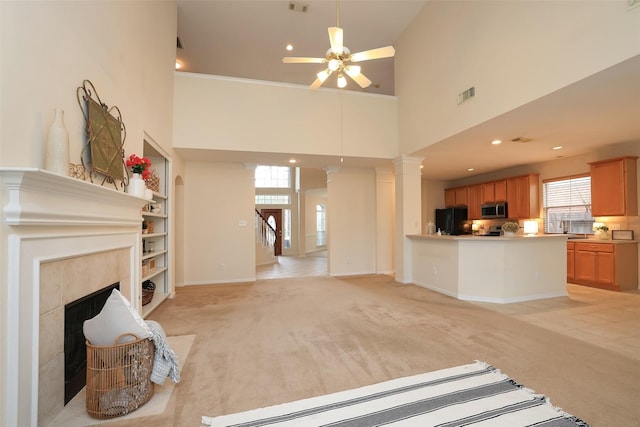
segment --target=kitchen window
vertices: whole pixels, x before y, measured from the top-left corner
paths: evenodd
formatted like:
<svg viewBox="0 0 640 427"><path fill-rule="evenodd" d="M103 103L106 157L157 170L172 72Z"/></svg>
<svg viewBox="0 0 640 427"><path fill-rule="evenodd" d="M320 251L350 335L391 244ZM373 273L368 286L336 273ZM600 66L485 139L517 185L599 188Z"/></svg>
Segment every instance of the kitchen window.
<svg viewBox="0 0 640 427"><path fill-rule="evenodd" d="M544 180L543 181L543 220L545 233L560 233L593 234L592 226L594 221L591 209L591 179L589 174Z"/></svg>

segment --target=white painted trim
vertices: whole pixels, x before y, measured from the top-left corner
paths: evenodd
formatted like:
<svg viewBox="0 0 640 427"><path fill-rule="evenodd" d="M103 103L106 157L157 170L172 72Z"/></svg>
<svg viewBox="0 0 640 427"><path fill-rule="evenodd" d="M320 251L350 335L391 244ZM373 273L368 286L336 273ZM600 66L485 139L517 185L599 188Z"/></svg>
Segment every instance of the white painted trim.
<svg viewBox="0 0 640 427"><path fill-rule="evenodd" d="M40 265L45 262L122 249L129 249L128 279L121 279L121 289L130 289L125 295L140 312L140 290L138 284L140 273L142 206L148 201L116 190L36 168L24 168L2 167L0 171L1 184L7 196L2 207L2 221L7 233L4 237L6 243L7 287L6 336L1 346L6 358L4 370L7 411L3 418L11 425L36 427L38 423L39 375Z"/></svg>

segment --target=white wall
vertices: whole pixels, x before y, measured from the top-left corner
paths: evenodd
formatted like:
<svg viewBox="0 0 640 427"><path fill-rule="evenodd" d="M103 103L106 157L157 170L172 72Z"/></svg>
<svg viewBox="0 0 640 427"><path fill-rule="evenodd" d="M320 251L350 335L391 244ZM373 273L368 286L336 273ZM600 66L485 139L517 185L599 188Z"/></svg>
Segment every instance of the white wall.
<svg viewBox="0 0 640 427"><path fill-rule="evenodd" d="M397 101L395 97L324 89L313 91L303 86L299 86L185 73L177 73L175 80L175 123L174 144L175 148L183 148L327 155L393 159L397 152ZM340 134L340 112L342 111L343 135Z"/></svg>
<svg viewBox="0 0 640 427"><path fill-rule="evenodd" d="M458 1L429 1L396 43L395 70L396 93L399 103L400 154L408 154L529 102L636 55L640 54L640 8L628 10L626 1L548 1L528 0L518 1L486 0L481 1L462 0ZM476 97L471 102L457 106L457 95L472 86L476 88Z"/></svg>
<svg viewBox="0 0 640 427"><path fill-rule="evenodd" d="M0 27L2 46L0 66L2 127L0 131L1 166L44 167L44 144L47 130L53 118L53 109L60 106L65 112L65 123L70 135L70 156L72 162L79 164L84 135L84 119L76 97L76 90L85 79L92 81L105 104L119 107L127 130L125 149L127 153L141 153L143 137L145 131L167 151L171 153L173 64L175 60L176 6L174 2L52 1L4 1L0 3L2 21Z"/></svg>
<svg viewBox="0 0 640 427"><path fill-rule="evenodd" d="M376 274L392 274L395 270L395 222L396 218L395 199L395 178L393 170L389 169L380 168L376 170Z"/></svg>
<svg viewBox="0 0 640 427"><path fill-rule="evenodd" d="M184 272L185 285L255 281L255 230L254 226L255 208L254 170L241 164L201 162L188 161L185 165L185 185L184 210L187 214L187 220L184 225L184 240L189 243L185 245Z"/></svg>
<svg viewBox="0 0 640 427"><path fill-rule="evenodd" d="M376 182L375 171L371 169L339 168L328 173L328 180L327 187L329 204L328 215L328 222L329 236L328 240L329 274L333 276L371 274L376 272Z"/></svg>
<svg viewBox="0 0 640 427"><path fill-rule="evenodd" d="M86 78L93 82L103 102L120 108L128 132L124 148L127 153L141 153L145 131L172 156L172 107L177 7L175 1L90 1L0 1L0 166L25 167L43 167L46 132L53 119L53 109L60 106L65 112L65 124L70 136L70 161L79 164L85 122L76 97L76 90ZM8 369L5 356L0 358L0 426L7 425L6 373ZM3 274L0 280L0 341L6 342L7 284ZM0 271L6 272L6 237L11 230L3 228L0 232ZM174 156L174 173L180 173L181 163Z"/></svg>

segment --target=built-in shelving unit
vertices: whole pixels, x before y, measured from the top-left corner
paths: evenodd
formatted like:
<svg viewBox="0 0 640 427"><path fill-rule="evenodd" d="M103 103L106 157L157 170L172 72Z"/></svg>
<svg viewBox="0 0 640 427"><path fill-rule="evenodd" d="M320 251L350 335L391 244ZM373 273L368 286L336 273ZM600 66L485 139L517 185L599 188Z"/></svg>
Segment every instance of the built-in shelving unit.
<svg viewBox="0 0 640 427"><path fill-rule="evenodd" d="M169 272L170 264L169 259L170 255L169 234L169 196L170 163L168 158L152 142L145 140L143 155L151 160L152 166L159 180L158 190L153 192L153 198L145 206L142 213L143 219L141 266L141 285L149 280L156 284L153 298L150 302L142 306L142 313L143 317L147 316L171 294L172 290Z"/></svg>

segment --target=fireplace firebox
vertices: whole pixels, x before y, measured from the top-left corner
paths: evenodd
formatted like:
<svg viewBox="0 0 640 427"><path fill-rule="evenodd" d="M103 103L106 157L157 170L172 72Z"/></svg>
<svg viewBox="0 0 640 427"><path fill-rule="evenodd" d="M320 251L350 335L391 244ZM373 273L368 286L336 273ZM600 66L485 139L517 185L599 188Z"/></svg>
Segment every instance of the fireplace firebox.
<svg viewBox="0 0 640 427"><path fill-rule="evenodd" d="M113 289L120 289L119 281L104 288L69 303L65 305L64 316L64 361L65 393L64 404L66 405L86 384L86 350L85 339L83 331L83 325L84 321L96 316L103 308Z"/></svg>

